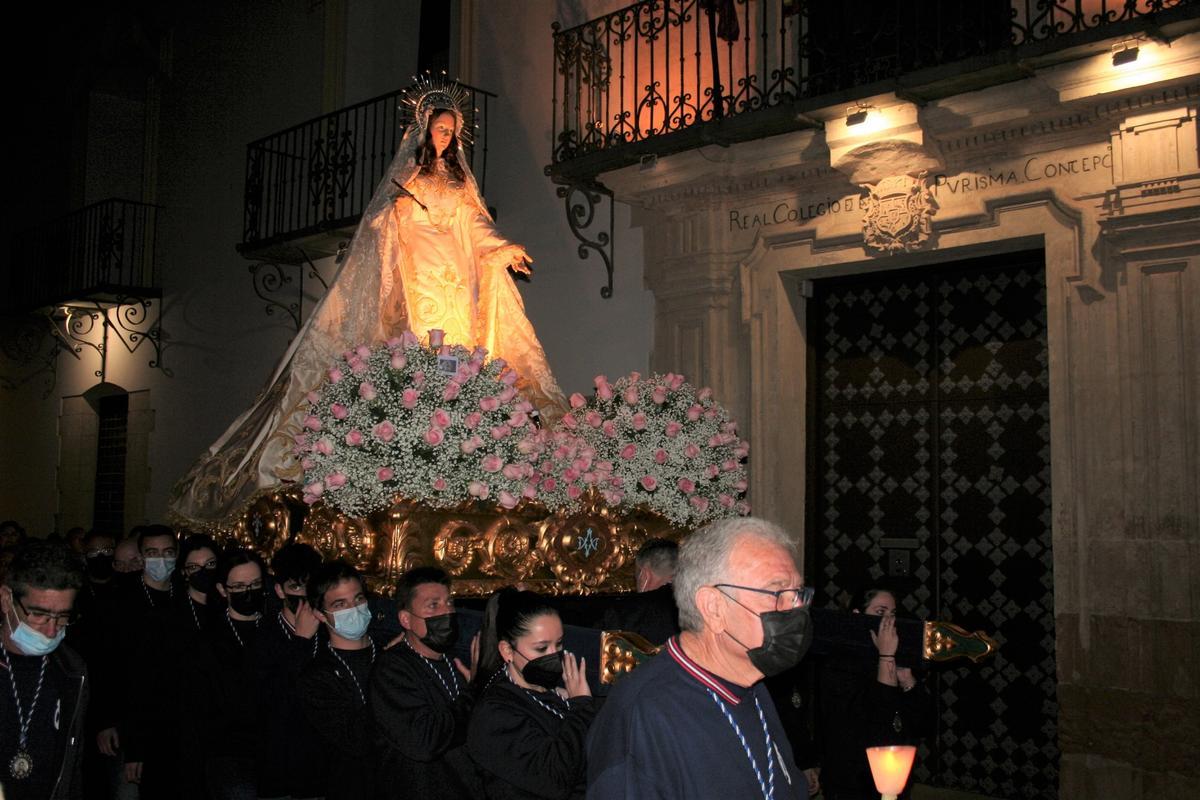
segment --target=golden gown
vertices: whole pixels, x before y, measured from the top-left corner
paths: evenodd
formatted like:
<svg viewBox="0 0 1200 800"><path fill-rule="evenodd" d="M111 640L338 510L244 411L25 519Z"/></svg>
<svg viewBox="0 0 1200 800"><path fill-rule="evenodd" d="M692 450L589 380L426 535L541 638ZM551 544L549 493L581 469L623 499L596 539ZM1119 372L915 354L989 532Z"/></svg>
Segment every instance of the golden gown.
<svg viewBox="0 0 1200 800"><path fill-rule="evenodd" d="M550 423L559 418L567 403L554 379L508 268L524 257L524 249L501 236L473 188L451 178L439 158L431 175L417 171L403 185L410 195L388 200L389 207L365 213L352 249L330 289L298 333L263 392L173 487L170 502L172 518L199 528L231 522L259 491L301 480L302 470L291 450L308 408L307 393L318 388L336 357L359 344L378 344L409 329L423 340L431 329L441 328L446 344L483 345L493 358L502 358L521 375L517 386Z"/></svg>

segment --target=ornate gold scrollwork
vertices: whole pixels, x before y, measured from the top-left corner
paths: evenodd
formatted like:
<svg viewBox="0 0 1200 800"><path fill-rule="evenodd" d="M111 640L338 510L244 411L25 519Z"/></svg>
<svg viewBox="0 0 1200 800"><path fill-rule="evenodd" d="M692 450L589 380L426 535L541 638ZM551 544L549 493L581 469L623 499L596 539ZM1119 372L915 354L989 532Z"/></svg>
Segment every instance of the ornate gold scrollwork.
<svg viewBox="0 0 1200 800"><path fill-rule="evenodd" d="M982 631L968 632L964 628L945 621L926 621L924 625L923 655L926 660L937 662L948 661L962 656L978 662L994 653L998 648L998 643L991 637Z"/></svg>
<svg viewBox="0 0 1200 800"><path fill-rule="evenodd" d="M479 570L485 574L505 577L518 582L530 577L541 565L537 547L539 533L538 526L523 520L502 516L489 527L483 538L483 559Z"/></svg>
<svg viewBox="0 0 1200 800"><path fill-rule="evenodd" d="M662 648L653 645L636 633L621 631L603 631L601 638L601 659L599 669L600 679L603 684L612 684L620 677L630 672L637 666L657 654Z"/></svg>

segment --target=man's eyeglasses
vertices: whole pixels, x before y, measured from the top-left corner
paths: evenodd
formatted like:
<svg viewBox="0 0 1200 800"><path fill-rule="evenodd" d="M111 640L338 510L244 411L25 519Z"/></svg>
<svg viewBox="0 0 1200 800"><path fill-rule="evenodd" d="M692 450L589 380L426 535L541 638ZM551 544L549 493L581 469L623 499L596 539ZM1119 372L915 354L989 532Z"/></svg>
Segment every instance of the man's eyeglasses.
<svg viewBox="0 0 1200 800"><path fill-rule="evenodd" d="M21 599L14 594L13 598L25 616L26 622L35 625L47 625L54 622L58 627L65 627L76 621L76 614L74 610L63 612L52 612L37 608L30 609L25 606Z"/></svg>
<svg viewBox="0 0 1200 800"><path fill-rule="evenodd" d="M814 588L806 587L777 590L771 590L731 584L715 584L714 588L726 588L737 589L754 593L773 596L775 603L775 611L785 611L808 606L814 596Z"/></svg>

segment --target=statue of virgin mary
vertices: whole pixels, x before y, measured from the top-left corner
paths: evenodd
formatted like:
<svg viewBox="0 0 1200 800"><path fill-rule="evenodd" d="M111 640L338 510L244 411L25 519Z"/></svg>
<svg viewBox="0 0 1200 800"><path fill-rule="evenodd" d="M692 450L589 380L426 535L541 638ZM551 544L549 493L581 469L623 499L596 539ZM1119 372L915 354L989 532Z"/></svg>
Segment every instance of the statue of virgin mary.
<svg viewBox="0 0 1200 800"><path fill-rule="evenodd" d="M241 511L259 491L302 479L302 469L291 451L309 404L306 395L320 386L330 364L342 353L361 344L374 345L409 329L424 340L432 330L443 330L445 343L485 347L492 358L502 358L519 373L518 387L548 422L560 417L567 403L551 372L509 270L529 274L526 250L500 235L482 199L463 150L465 91L455 84L423 79L410 91L406 102L413 115L398 151L364 213L345 258L331 286L284 354L264 391L173 487L169 510L182 521L201 527L224 524Z"/></svg>

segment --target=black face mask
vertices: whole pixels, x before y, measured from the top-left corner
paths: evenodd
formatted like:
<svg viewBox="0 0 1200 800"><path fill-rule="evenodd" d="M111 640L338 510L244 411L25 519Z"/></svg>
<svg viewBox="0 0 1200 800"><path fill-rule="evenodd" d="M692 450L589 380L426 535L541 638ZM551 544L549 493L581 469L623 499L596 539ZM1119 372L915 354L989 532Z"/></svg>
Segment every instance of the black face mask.
<svg viewBox="0 0 1200 800"><path fill-rule="evenodd" d="M191 588L206 595L212 592L215 584L215 569L203 568L188 576L188 583Z"/></svg>
<svg viewBox="0 0 1200 800"><path fill-rule="evenodd" d="M111 578L115 572L113 567L114 559L113 555L97 555L86 558L86 564L89 576L94 579L102 581Z"/></svg>
<svg viewBox="0 0 1200 800"><path fill-rule="evenodd" d="M797 665L809 649L812 639L811 620L807 606L783 611L755 612L733 598L725 595L751 613L759 617L763 632L762 644L755 648L746 648L749 659L754 667L767 677L777 675ZM727 632L733 640L743 647L742 643Z"/></svg>
<svg viewBox="0 0 1200 800"><path fill-rule="evenodd" d="M230 609L243 616L253 616L261 612L264 604L265 596L261 589L255 590L246 590L238 592L228 592L228 598Z"/></svg>
<svg viewBox="0 0 1200 800"><path fill-rule="evenodd" d="M293 615L297 613L306 596L302 595L285 594L283 599L287 608Z"/></svg>
<svg viewBox="0 0 1200 800"><path fill-rule="evenodd" d="M451 612L441 615L423 618L427 628L427 632L425 636L420 637L420 642L435 652L444 654L454 647L458 640L459 632L457 613Z"/></svg>
<svg viewBox="0 0 1200 800"><path fill-rule="evenodd" d="M547 654L535 659L529 660L521 670L522 677L530 684L542 687L548 690L553 690L562 683L564 650Z"/></svg>

